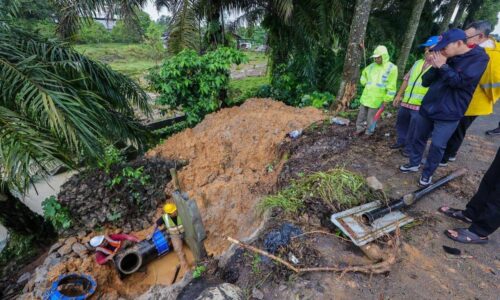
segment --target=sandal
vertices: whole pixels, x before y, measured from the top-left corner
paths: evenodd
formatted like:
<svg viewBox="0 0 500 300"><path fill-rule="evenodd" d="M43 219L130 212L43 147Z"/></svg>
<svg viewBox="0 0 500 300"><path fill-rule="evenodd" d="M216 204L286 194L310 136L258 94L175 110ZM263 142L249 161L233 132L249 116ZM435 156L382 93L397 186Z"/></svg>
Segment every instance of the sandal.
<svg viewBox="0 0 500 300"><path fill-rule="evenodd" d="M458 228L452 230L457 232L457 236L456 237L451 234L449 229L444 232L447 237L453 240L461 243L470 244L484 244L488 243L488 238L486 237L481 237L475 233L471 232L469 229L465 228Z"/></svg>
<svg viewBox="0 0 500 300"><path fill-rule="evenodd" d="M468 224L471 224L472 222L473 221L463 215L463 210L456 209L445 206L443 206L439 208L438 211L439 212L449 217L457 219L462 221Z"/></svg>

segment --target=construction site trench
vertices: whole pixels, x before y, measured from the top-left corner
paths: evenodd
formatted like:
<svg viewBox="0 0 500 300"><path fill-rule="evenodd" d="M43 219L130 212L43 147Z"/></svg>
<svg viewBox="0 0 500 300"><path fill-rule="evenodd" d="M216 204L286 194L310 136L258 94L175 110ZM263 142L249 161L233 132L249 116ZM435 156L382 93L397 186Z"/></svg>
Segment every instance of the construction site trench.
<svg viewBox="0 0 500 300"><path fill-rule="evenodd" d="M123 232L122 228L108 226L98 233L94 230L62 240L53 248L25 287L22 299L38 298L61 273L82 272L92 275L96 280L98 287L92 299L205 299L204 290L212 288L211 293L233 293L242 299L327 299L334 298L343 299L401 298L405 295L418 295L423 298L469 298L494 299L499 289L497 275L500 268L499 258L491 255L499 245L494 244L478 250L473 259L451 259L443 255L441 246L447 242L442 236L441 231L451 224L435 213L438 204L462 205L473 194L495 145L483 140L483 149L476 149L480 160L466 165L470 170L466 175L429 196L408 213L417 220L398 234L398 248L391 238L382 239L379 245L385 249L396 249L387 271L378 277L376 271L366 275L314 272L299 275L261 255L231 244L226 238L231 237L260 249L265 249L267 236L287 224L308 235L292 240L276 254L297 262L297 266L303 268L334 266L341 268L374 264L363 251L342 237L329 219L335 208L313 197L306 199L305 206L292 215L277 208L262 216L257 205L268 195L275 194L306 175L336 169L346 169L365 178L374 175L384 184L384 194L373 194L366 201L398 198L416 188L414 175L401 175L396 167L405 160L396 153L387 149L394 139L393 118L386 115L372 137L354 137L354 126L331 125L324 112L311 108L294 108L270 99L249 99L242 106L223 109L208 116L197 126L174 135L147 153L145 159L149 161L186 162L177 170L181 189L198 205L207 234L204 244L210 257L201 263L207 268L200 278L192 280L192 273L182 269L174 281L178 259L173 251L129 276L122 279L112 265L97 265L90 249L82 250L77 245L84 245L96 234ZM131 222L131 232L142 240L152 233L154 220L161 215L162 198L156 203L157 208L135 225ZM165 195L172 195L174 187L168 176L164 188ZM457 169L452 165L447 169L438 169L437 178ZM193 271L195 267L192 253L185 247L185 252ZM301 136L293 139L287 136L293 130L301 130ZM238 287L233 291L227 284Z"/></svg>

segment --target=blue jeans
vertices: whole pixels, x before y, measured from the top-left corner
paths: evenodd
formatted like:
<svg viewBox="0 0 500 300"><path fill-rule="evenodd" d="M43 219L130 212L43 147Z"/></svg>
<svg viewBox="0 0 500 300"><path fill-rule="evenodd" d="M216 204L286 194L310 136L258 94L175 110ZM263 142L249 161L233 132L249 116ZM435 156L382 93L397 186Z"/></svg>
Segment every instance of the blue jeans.
<svg viewBox="0 0 500 300"><path fill-rule="evenodd" d="M415 134L411 144L410 161L410 166L416 166L420 164L429 136L432 135L431 139L432 141L424 168L422 174L423 177L431 177L439 165L442 159L449 139L454 132L458 125L459 121L446 121L430 119L420 115L417 116Z"/></svg>
<svg viewBox="0 0 500 300"><path fill-rule="evenodd" d="M396 144L405 146L405 152L410 153L411 149L410 148L411 143L414 136L416 122L419 112L405 107L399 107L396 124L397 139Z"/></svg>

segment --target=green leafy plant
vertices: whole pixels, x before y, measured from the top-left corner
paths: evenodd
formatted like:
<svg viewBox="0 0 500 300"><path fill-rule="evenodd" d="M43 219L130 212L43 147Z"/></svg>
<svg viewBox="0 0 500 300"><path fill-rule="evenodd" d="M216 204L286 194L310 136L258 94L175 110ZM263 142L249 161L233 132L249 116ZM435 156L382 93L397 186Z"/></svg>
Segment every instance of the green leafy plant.
<svg viewBox="0 0 500 300"><path fill-rule="evenodd" d="M195 51L189 50L185 50L174 56L165 60L159 70L153 70L150 74L149 78L153 90L160 93L160 97L156 100L160 104L167 105L177 108L181 108L187 114L187 123L191 126L196 124L201 121L206 114L213 112L220 108L227 99L227 93L229 82L230 68L232 64L240 64L246 60L245 55L237 50L229 48L220 48L204 55L198 55Z"/></svg>
<svg viewBox="0 0 500 300"><path fill-rule="evenodd" d="M255 274L259 274L261 273L260 264L262 261L262 259L260 255L258 254L254 254L253 257L251 265L252 269L252 272Z"/></svg>
<svg viewBox="0 0 500 300"><path fill-rule="evenodd" d="M108 175L110 171L112 166L123 162L125 160L124 159L120 151L115 147L111 145L106 147L104 152L104 156L101 161L100 159L98 162L98 167L103 170L104 170Z"/></svg>
<svg viewBox="0 0 500 300"><path fill-rule="evenodd" d="M302 107L308 106L312 106L319 109L323 109L327 108L332 104L335 99L333 95L332 94L328 92L323 92L325 93L315 91L314 93L308 94L303 95L299 106Z"/></svg>
<svg viewBox="0 0 500 300"><path fill-rule="evenodd" d="M42 201L42 206L44 214L45 219L51 222L54 227L59 230L67 229L71 227L72 223L71 217L68 209L60 204L57 200L55 196L51 196Z"/></svg>
<svg viewBox="0 0 500 300"><path fill-rule="evenodd" d="M196 279L201 277L206 270L206 267L204 265L200 265L198 266L197 266L193 272L193 279Z"/></svg>

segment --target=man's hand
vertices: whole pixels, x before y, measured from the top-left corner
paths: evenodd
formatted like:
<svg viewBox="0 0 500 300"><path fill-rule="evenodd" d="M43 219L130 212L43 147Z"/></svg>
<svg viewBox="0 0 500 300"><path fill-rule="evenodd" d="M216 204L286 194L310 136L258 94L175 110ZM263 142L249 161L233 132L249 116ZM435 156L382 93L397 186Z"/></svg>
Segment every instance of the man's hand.
<svg viewBox="0 0 500 300"><path fill-rule="evenodd" d="M441 68L446 62L447 58L440 53L441 52L434 52L430 55L431 59L431 64L436 68Z"/></svg>
<svg viewBox="0 0 500 300"><path fill-rule="evenodd" d="M400 104L402 100L402 97L400 95L396 95L396 96L393 101L393 107L399 107Z"/></svg>

